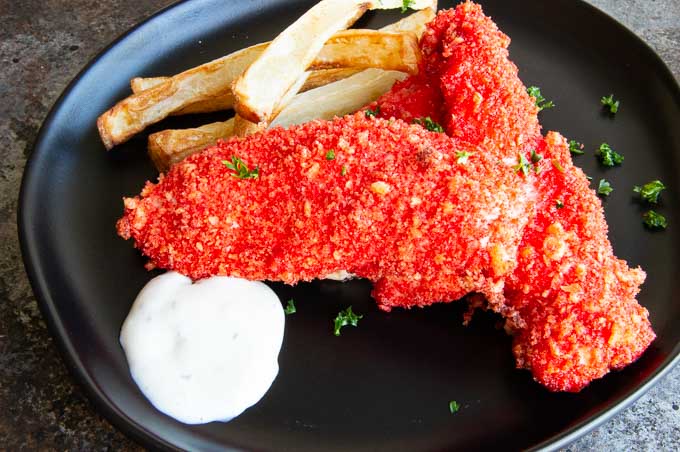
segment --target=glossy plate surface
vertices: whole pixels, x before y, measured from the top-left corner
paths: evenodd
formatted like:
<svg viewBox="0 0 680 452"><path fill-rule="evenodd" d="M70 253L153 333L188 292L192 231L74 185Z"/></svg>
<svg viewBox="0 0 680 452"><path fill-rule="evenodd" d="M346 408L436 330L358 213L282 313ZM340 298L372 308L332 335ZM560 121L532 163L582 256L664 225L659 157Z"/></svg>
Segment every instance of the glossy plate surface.
<svg viewBox="0 0 680 452"><path fill-rule="evenodd" d="M25 173L21 195L20 233L27 270L44 314L70 366L101 411L121 429L150 446L184 449L307 450L419 450L559 447L598 424L640 395L677 359L680 351L680 310L678 185L680 162L680 89L659 58L633 34L594 8L576 0L483 1L485 10L512 39L511 54L526 85L538 85L558 106L540 114L545 130L557 130L586 144L586 155L574 158L596 181L605 176L616 190L604 203L616 254L649 272L639 300L648 308L658 338L638 363L592 384L579 394L553 394L533 382L528 372L514 369L510 338L496 327L497 317L479 314L468 328L461 326L462 303L445 304L413 311L379 312L370 298L370 284L362 280L344 284L326 281L290 287L273 284L282 301L294 297L299 312L288 318L278 377L262 401L232 422L187 427L159 413L144 398L131 379L118 338L120 327L138 291L153 276L143 269L144 260L132 246L115 235L114 225L122 210L121 196L136 194L156 174L145 153L146 135L165 128L197 125L219 119L220 115L172 118L107 153L98 139L95 122L98 115L129 93L129 79L135 76L172 74L251 44L271 39L309 7L310 1L263 0L251 3L196 0L177 3L132 30L98 56L67 89L46 120ZM640 217L643 207L632 198L632 187L658 177L669 185L659 209L671 223L668 231L652 234L643 228ZM592 152L604 140L625 156L624 166L606 171L598 166ZM333 336L331 323L337 312L349 305L364 315L359 328L346 328L341 337ZM601 111L599 98L612 92L621 100L621 110L614 120ZM398 18L399 13L369 14L357 25L374 28ZM448 401L455 400L462 406L456 415L449 414Z"/></svg>

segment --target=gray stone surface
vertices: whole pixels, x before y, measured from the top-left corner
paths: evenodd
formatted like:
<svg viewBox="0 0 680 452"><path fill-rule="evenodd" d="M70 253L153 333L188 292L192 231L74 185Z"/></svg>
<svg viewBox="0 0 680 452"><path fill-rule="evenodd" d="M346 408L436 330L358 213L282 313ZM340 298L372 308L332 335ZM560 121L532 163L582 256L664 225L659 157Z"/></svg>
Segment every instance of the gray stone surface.
<svg viewBox="0 0 680 452"><path fill-rule="evenodd" d="M22 171L38 129L48 110L69 81L87 61L118 35L159 8L171 2L167 0L114 0L106 2L93 2L81 0L29 0L19 2L0 0L0 146L2 157L0 164L0 449L13 450L23 449L76 450L139 449L137 445L117 431L96 412L70 377L43 322L25 275L18 246L16 221L18 192ZM680 366L671 371L659 384L632 406L596 430L569 446L568 450L677 450L680 446ZM676 77L680 79L680 0L588 0L632 29L652 46L669 65Z"/></svg>

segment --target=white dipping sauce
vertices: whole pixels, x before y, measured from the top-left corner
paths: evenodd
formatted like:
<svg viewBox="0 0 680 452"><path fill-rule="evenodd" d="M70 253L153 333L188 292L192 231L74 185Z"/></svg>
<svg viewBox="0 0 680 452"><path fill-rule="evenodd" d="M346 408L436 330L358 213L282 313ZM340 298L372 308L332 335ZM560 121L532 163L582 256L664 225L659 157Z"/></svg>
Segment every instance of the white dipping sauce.
<svg viewBox="0 0 680 452"><path fill-rule="evenodd" d="M122 327L120 341L127 357L132 377L144 394L158 410L184 423L193 424L230 420L260 400L270 387L278 372L278 357L283 337L285 317L280 301L274 292L263 283L228 277L213 277L193 283L190 279L176 272L169 272L153 279L142 289Z"/></svg>

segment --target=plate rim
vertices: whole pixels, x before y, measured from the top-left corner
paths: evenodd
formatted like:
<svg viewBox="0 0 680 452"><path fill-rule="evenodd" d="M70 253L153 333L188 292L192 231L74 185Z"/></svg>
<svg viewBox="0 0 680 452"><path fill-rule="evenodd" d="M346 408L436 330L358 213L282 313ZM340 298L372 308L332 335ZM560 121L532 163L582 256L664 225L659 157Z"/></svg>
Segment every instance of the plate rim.
<svg viewBox="0 0 680 452"><path fill-rule="evenodd" d="M28 194L35 183L37 157L48 151L41 151L43 141L66 97L94 65L111 50L130 35L162 16L183 5L194 2L196 0L177 0L157 10L121 33L86 63L66 86L50 108L39 130L23 171L17 205L17 216L18 236L24 268L39 308L51 337L55 341L63 362L96 409L105 419L126 435L141 444L167 450L180 451L179 447L151 432L119 410L98 387L81 361L61 321L41 264L31 239L33 234L27 214ZM653 387L676 366L680 363L680 341L665 360L659 363L654 371L643 379L643 383L607 408L601 409L589 417L529 448L530 451L544 450L555 451L568 445L606 422L632 404ZM574 7L586 8L589 15L598 15L642 46L642 50L654 60L655 68L670 84L675 93L675 101L680 106L680 83L675 77L666 63L648 43L613 16L584 0L571 1Z"/></svg>

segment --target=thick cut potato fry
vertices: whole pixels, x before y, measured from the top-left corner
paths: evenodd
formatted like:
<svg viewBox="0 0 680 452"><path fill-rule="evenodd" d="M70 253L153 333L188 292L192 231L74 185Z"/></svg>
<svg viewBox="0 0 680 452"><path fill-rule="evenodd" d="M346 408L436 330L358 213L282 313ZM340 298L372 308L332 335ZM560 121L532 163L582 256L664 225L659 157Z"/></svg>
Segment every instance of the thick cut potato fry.
<svg viewBox="0 0 680 452"><path fill-rule="evenodd" d="M234 98L229 87L228 91L211 98L191 103L185 107L172 113L172 115L178 115L198 113L207 113L232 109L234 102ZM340 68L338 69L324 69L311 71L307 80L300 90L301 93L345 78L364 70L360 68ZM131 87L134 94L154 87L170 79L172 77L152 77L146 78L138 77L131 80Z"/></svg>
<svg viewBox="0 0 680 452"><path fill-rule="evenodd" d="M330 119L352 113L371 103L391 88L395 81L404 79L407 75L401 72L393 71L386 71L379 69L367 69L357 74L340 81L297 95L290 103L271 123L270 127L287 127L294 124L300 124L315 119Z"/></svg>
<svg viewBox="0 0 680 452"><path fill-rule="evenodd" d="M307 69L331 36L337 32L352 25L367 9L401 8L404 4L403 0L322 0L305 13L275 38L267 48L234 83L232 89L237 100L235 108L239 115L252 122L270 122L277 111L282 109L281 100L295 82ZM429 8L437 3L432 0L413 0L409 7L415 9ZM260 89L267 85L267 90Z"/></svg>
<svg viewBox="0 0 680 452"><path fill-rule="evenodd" d="M168 130L150 135L148 139L148 151L151 158L156 167L162 172L166 171L174 164L214 143L219 139L228 137L233 135L234 123L234 118L227 121L211 123L197 128L186 129Z"/></svg>
<svg viewBox="0 0 680 452"><path fill-rule="evenodd" d="M125 99L99 117L98 124L101 137L107 148L126 140L149 125L178 112L185 113L230 108L234 102L230 87L234 79L268 47L266 43L251 47L176 75ZM412 72L417 70L418 51L416 38L408 32L393 33L368 30L343 31L332 37L311 63L311 68L348 67L359 69L370 67L381 67ZM133 88L142 81L131 82ZM190 105L200 102L198 107Z"/></svg>
<svg viewBox="0 0 680 452"><path fill-rule="evenodd" d="M288 106L277 117L270 126L287 126L306 122L315 119L330 119L353 112L375 100L392 86L395 81L405 78L406 74L394 71L384 71L377 69L368 69L347 78L295 96ZM165 172L172 165L214 143L218 140L234 136L235 119L224 122L215 123L192 129L167 130L156 133L149 136L148 151L154 163L160 172ZM242 120L257 127L258 125L236 117L236 122Z"/></svg>
<svg viewBox="0 0 680 452"><path fill-rule="evenodd" d="M390 32L360 29L352 29L337 34L327 41L322 50L316 57L313 62L315 68L351 67L356 68L376 68L399 71L413 74L417 72L420 55L417 36L413 33L407 32Z"/></svg>

